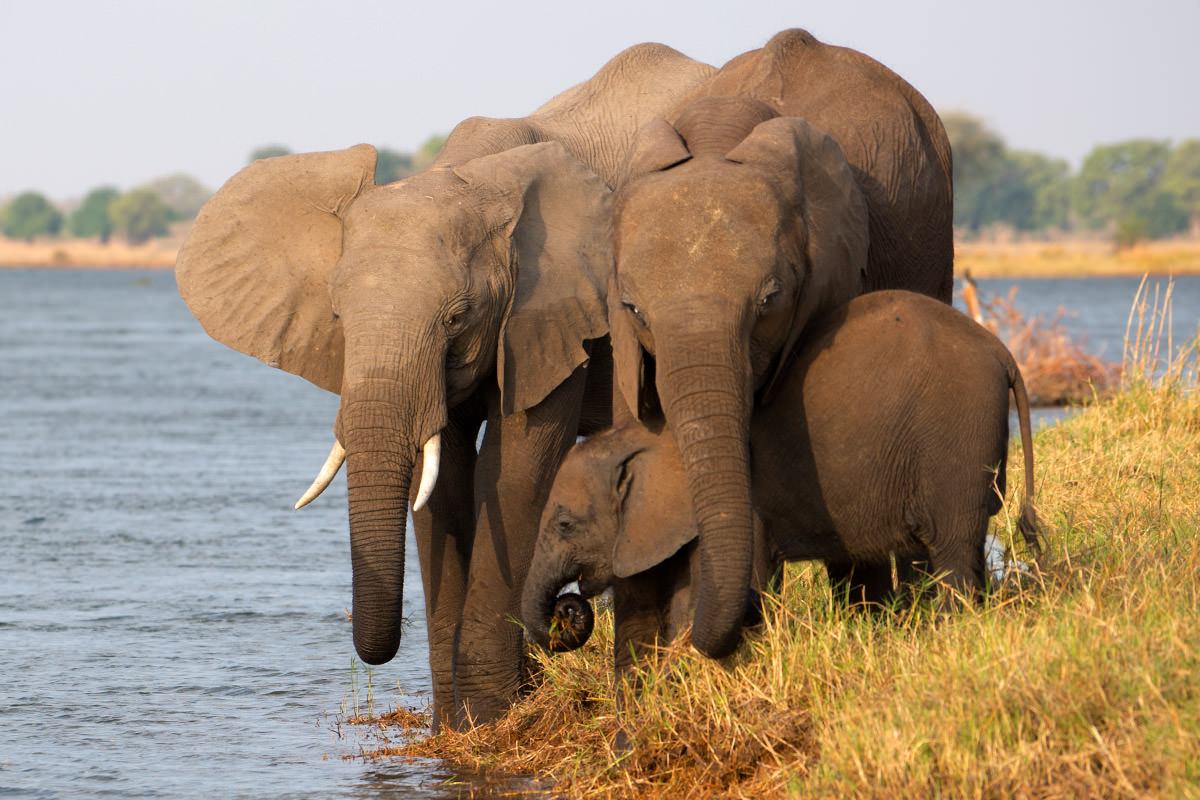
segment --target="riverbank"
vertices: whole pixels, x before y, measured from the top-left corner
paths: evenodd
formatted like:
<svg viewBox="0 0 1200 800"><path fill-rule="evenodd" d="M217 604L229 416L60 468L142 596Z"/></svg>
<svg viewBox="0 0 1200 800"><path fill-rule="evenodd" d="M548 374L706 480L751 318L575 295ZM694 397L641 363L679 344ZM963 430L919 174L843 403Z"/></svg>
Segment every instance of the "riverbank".
<svg viewBox="0 0 1200 800"><path fill-rule="evenodd" d="M131 245L125 241L111 240L103 244L97 239L58 238L52 239L39 239L32 242L10 239L0 236L0 267L41 268L83 268L106 269L134 268L141 269L173 269L178 250L182 245L191 224L184 223L174 227L170 236L151 240L141 245Z"/></svg>
<svg viewBox="0 0 1200 800"><path fill-rule="evenodd" d="M987 241L957 242L955 249L955 270L958 277L968 273L978 278L1071 277L1085 277L1200 274L1200 240L1174 239L1141 243L1132 247L1118 250L1109 242L1097 240L1067 240L1056 242L1018 241Z"/></svg>
<svg viewBox="0 0 1200 800"><path fill-rule="evenodd" d="M430 755L498 773L542 776L565 796L614 798L811 797L1190 797L1200 779L1200 519L1195 500L1200 494L1200 360L1195 352L1178 357L1164 376L1150 379L1155 344L1153 314L1133 334L1142 344L1125 365L1122 389L1034 437L1037 498L1045 549L1037 575L992 593L983 604L940 618L926 605L876 615L852 613L830 602L823 569L790 564L783 590L769 602L765 623L727 660L712 663L681 644L665 649L641 668L642 693L625 699L621 717L611 682L611 625L604 613L593 641L579 651L555 657L537 655L544 669L542 683L501 721L474 730L366 749L367 756ZM1016 540L1017 498L1023 493L1021 453L1015 447L1009 460L1009 501L992 526L1005 541ZM617 744L619 729L633 745L627 752Z"/></svg>
<svg viewBox="0 0 1200 800"><path fill-rule="evenodd" d="M1066 240L1059 242L991 241L957 242L956 247L956 273L960 276L968 272L976 278L1011 277L1078 277L1200 274L1200 240L1177 239L1144 243L1118 252L1111 243L1098 240ZM0 237L0 267L172 268L191 222L175 225L170 236L135 246L117 240L102 244L94 239L60 238L27 242Z"/></svg>

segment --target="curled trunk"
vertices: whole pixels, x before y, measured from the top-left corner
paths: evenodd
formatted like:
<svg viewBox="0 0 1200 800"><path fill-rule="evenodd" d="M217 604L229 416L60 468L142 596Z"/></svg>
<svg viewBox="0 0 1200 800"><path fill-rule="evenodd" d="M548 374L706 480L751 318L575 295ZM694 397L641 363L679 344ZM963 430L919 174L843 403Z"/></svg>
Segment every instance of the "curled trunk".
<svg viewBox="0 0 1200 800"><path fill-rule="evenodd" d="M553 649L552 634L552 622L555 618L559 592L565 585L578 578L580 571L579 566L566 563L561 553L555 553L545 546L539 546L532 561L532 566L525 582L522 598L522 621L531 640L543 648Z"/></svg>

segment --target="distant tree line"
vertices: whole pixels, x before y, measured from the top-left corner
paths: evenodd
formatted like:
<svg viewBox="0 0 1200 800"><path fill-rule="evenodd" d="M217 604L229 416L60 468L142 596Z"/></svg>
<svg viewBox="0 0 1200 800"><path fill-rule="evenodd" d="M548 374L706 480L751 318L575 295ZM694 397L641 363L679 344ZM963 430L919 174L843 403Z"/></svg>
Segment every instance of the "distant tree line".
<svg viewBox="0 0 1200 800"><path fill-rule="evenodd" d="M1188 139L1176 144L1162 140L1139 139L1094 147L1074 174L1066 162L1035 152L1009 149L1001 138L975 116L956 112L941 114L952 145L954 162L955 226L962 234L973 235L1001 225L1021 232L1104 231L1119 245L1128 245L1143 239L1167 237L1187 232L1200 238L1200 139Z"/></svg>
<svg viewBox="0 0 1200 800"><path fill-rule="evenodd" d="M0 207L0 233L9 238L31 241L37 237L67 235L84 238L97 238L103 243L117 236L135 245L167 234L171 223L193 219L213 192L191 176L181 173L161 178L123 193L111 186L102 186L91 190L73 210L65 212L36 190L24 192ZM445 140L445 136L432 136L413 154L382 148L378 150L376 183L385 183L401 179L420 171L432 163ZM249 161L290 154L290 149L281 145L268 145L255 149Z"/></svg>
<svg viewBox="0 0 1200 800"><path fill-rule="evenodd" d="M65 233L75 237L94 238L106 243L115 235L133 244L139 244L167 234L171 223L193 218L212 192L190 176L181 173L161 178L123 193L111 185L92 189L75 209L65 214L38 191L23 192L0 209L0 230L7 238L31 241L38 236L55 236Z"/></svg>

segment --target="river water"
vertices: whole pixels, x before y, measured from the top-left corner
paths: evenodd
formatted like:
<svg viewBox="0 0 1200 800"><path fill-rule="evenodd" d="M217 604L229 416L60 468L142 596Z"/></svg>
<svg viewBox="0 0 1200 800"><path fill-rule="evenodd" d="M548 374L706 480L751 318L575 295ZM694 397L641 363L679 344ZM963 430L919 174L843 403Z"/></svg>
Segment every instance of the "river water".
<svg viewBox="0 0 1200 800"><path fill-rule="evenodd" d="M167 271L0 270L0 797L444 798L480 788L439 762L356 760L361 741L337 719L354 697L365 703L366 677L353 663L349 622L350 578L344 478L339 477L323 497L298 513L291 508L328 452L338 398L213 342L185 308ZM1118 360L1136 279L1020 281L1016 304L1029 313L1053 314L1061 304L1077 314L1062 320L1067 329L1088 337L1092 350ZM405 608L409 621L398 657L370 677L377 709L423 706L430 690L416 552L410 540ZM1194 335L1200 308L1200 277L1177 280L1175 310L1177 342ZM1013 281L979 281L984 296L1006 293Z"/></svg>

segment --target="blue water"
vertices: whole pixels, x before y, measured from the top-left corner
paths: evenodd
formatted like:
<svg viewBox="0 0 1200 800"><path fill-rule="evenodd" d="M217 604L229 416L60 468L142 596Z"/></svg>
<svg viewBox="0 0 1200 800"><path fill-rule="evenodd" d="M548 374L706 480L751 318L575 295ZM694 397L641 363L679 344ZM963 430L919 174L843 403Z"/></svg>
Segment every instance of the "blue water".
<svg viewBox="0 0 1200 800"><path fill-rule="evenodd" d="M458 791L441 785L453 772L437 762L371 764L342 758L360 747L353 730L334 724L348 694L366 702L365 676L351 674L350 573L344 478L302 512L291 509L328 453L337 398L293 376L274 370L211 341L180 301L171 272L0 271L0 796L300 798L315 797L457 797ZM430 688L416 551L410 542L405 611L412 618L397 659L374 673L371 692L378 706L421 707Z"/></svg>
<svg viewBox="0 0 1200 800"><path fill-rule="evenodd" d="M0 270L0 797L442 798L485 787L448 783L460 777L441 762L350 760L363 740L336 720L349 696L366 697L361 667L351 671L350 576L344 478L339 477L322 498L298 513L291 508L329 451L337 397L214 343L178 299L171 272ZM1061 304L1078 315L1062 319L1067 329L1087 336L1092 349L1118 360L1136 280L1020 281L1017 303L1025 312L1052 315ZM423 706L430 689L415 546L410 541L405 606L410 621L397 659L372 673L376 708ZM1194 335L1200 310L1200 278L1177 280L1175 306L1176 341ZM980 281L984 295L1006 293L1011 281Z"/></svg>

